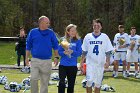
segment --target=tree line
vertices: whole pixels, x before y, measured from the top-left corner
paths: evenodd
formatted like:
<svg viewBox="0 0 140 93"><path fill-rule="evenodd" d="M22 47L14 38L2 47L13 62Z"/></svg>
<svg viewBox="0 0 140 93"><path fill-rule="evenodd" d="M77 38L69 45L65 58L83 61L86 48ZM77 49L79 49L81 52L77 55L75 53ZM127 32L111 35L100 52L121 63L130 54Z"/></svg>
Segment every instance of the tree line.
<svg viewBox="0 0 140 93"><path fill-rule="evenodd" d="M55 32L62 36L64 35L65 28L68 24L72 23L77 25L78 27L78 31L80 35L82 38L88 33L92 31L92 20L98 18L102 20L103 24L103 28L102 32L107 33L111 39L113 39L115 34L118 32L118 25L121 24L125 24L126 32L130 33L129 32L131 26L135 26L137 29L137 33L140 34L140 9L139 4L140 6L140 0L0 0L0 36L16 36L19 32L19 27L24 26L27 32L34 27L37 27L38 23L37 24L38 18L42 15L44 15L49 17L51 21L51 28L53 28Z"/></svg>

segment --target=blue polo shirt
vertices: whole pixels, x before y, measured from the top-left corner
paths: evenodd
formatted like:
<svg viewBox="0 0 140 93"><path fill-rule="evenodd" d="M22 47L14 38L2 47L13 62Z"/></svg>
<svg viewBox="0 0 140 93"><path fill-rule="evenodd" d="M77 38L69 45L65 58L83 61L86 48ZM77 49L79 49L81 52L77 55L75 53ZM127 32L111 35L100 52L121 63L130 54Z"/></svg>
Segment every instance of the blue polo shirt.
<svg viewBox="0 0 140 93"><path fill-rule="evenodd" d="M71 57L70 59L67 55L64 54L64 48L60 45L59 44L58 52L61 57L60 61L60 65L67 66L77 66L77 59L80 55L81 57L82 51L82 47L81 49L82 41L80 39L78 40L71 40L70 45L70 49L73 50L73 54L72 52Z"/></svg>
<svg viewBox="0 0 140 93"><path fill-rule="evenodd" d="M31 52L33 58L46 59L51 59L52 55L52 48L55 50L59 49L58 48L58 41L54 32L52 29L40 30L39 28L35 28L31 30L28 35L26 43L26 50L32 51Z"/></svg>

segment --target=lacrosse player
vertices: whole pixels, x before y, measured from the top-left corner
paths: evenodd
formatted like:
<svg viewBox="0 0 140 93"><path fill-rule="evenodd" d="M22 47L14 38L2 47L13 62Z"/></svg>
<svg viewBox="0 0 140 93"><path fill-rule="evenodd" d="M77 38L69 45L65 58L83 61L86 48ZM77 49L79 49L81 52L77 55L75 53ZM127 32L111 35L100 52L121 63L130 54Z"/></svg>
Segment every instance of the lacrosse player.
<svg viewBox="0 0 140 93"><path fill-rule="evenodd" d="M128 62L127 65L127 72L129 75L130 66L133 61L135 65L135 77L137 75L138 71L138 41L139 37L140 36L136 35L136 28L135 27L131 27L130 33L132 34L130 36L129 34L130 44L127 51L126 60Z"/></svg>
<svg viewBox="0 0 140 93"><path fill-rule="evenodd" d="M113 77L117 77L118 75L118 69L119 61L122 60L123 64L123 77L127 77L126 72L126 54L127 48L129 44L129 40L130 42L128 34L124 32L124 26L123 25L119 25L118 27L119 33L118 33L115 35L113 43L114 43L115 52L114 57L114 70L116 71L113 71Z"/></svg>
<svg viewBox="0 0 140 93"><path fill-rule="evenodd" d="M110 61L110 56L111 52L113 49L113 47L109 38L105 33L101 33L102 26L102 22L99 19L93 20L93 32L86 35L83 41L82 48L83 52L81 62L81 69L84 62L86 56L86 81L87 79L86 89L87 93L92 93L92 85L94 81L95 84L95 88L94 92L96 93L100 93L100 89L102 82L104 70L104 65L107 69L109 67Z"/></svg>
<svg viewBox="0 0 140 93"><path fill-rule="evenodd" d="M140 78L140 37L139 35L138 44L138 57L139 61L138 59L139 65L139 72L137 76L136 74L136 78Z"/></svg>

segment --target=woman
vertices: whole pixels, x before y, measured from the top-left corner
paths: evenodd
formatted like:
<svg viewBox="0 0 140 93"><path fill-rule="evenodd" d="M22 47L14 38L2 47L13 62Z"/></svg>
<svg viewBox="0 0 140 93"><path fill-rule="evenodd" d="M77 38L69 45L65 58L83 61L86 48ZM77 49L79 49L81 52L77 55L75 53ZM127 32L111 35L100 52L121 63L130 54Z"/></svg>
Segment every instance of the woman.
<svg viewBox="0 0 140 93"><path fill-rule="evenodd" d="M80 39L78 34L77 31L77 26L73 24L70 24L66 27L65 36L62 38L68 41L69 43L69 47L67 50L60 42L60 45L58 49L58 52L61 57L60 61L59 70L59 76L60 80L59 82L58 93L65 93L65 78L67 77L68 82L68 86L67 93L74 93L74 87L77 71L77 59L82 53L81 45L82 45L81 39Z"/></svg>
<svg viewBox="0 0 140 93"><path fill-rule="evenodd" d="M18 42L16 48L18 58L17 56L17 62L18 68L20 65L21 54L23 56L24 64L24 66L26 66L25 61L25 57L26 43L26 36L25 31L23 27L21 27L20 30L20 34L18 35L19 39L18 37Z"/></svg>

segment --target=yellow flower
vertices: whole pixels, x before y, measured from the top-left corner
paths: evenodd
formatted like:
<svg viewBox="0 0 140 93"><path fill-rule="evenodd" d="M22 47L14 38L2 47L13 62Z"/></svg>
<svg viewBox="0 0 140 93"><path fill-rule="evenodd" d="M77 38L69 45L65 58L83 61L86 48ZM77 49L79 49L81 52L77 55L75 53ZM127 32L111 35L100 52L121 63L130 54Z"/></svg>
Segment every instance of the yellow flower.
<svg viewBox="0 0 140 93"><path fill-rule="evenodd" d="M135 46L135 40L131 40L130 46L132 50Z"/></svg>
<svg viewBox="0 0 140 93"><path fill-rule="evenodd" d="M66 40L62 40L60 43L61 46L66 50L68 50L70 43Z"/></svg>
<svg viewBox="0 0 140 93"><path fill-rule="evenodd" d="M119 41L120 45L123 45L125 43L125 39L124 38L120 38Z"/></svg>

